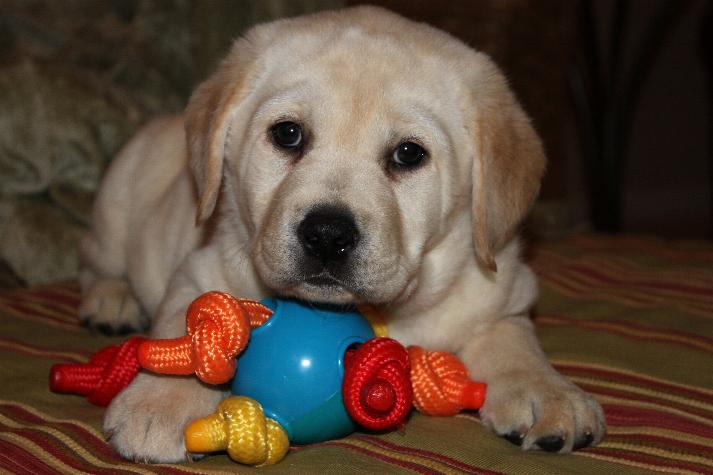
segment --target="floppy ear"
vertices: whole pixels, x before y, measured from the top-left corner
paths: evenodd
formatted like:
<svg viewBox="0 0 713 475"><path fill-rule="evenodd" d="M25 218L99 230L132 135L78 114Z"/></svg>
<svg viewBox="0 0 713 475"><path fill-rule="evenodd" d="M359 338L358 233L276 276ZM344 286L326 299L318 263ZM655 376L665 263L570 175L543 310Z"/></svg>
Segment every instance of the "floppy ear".
<svg viewBox="0 0 713 475"><path fill-rule="evenodd" d="M245 39L240 39L234 45L229 54L213 75L199 86L192 95L186 108L184 121L189 155L189 164L198 189L199 201L196 222L201 223L211 216L215 208L220 189L226 141L229 127L249 92L254 73L255 53L255 44Z"/></svg>
<svg viewBox="0 0 713 475"><path fill-rule="evenodd" d="M473 235L476 255L481 264L493 271L498 270L493 255L514 236L520 223L527 213L539 191L546 160L541 142L530 121L510 89L504 76L491 60L482 54L477 54L475 87L472 91L475 103L475 125L474 129L475 151L472 173L472 197Z"/></svg>

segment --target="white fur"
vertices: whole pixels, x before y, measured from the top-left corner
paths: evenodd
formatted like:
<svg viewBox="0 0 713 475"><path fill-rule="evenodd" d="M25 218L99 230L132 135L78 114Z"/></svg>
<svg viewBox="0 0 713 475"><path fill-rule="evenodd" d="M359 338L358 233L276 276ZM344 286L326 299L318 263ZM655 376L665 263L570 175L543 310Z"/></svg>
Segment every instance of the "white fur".
<svg viewBox="0 0 713 475"><path fill-rule="evenodd" d="M365 7L261 25L238 42L218 72L197 90L184 117L160 119L140 131L115 160L104 181L95 206L93 228L82 243L82 315L94 325L135 326L152 316L153 337L175 337L184 333L184 313L189 302L205 291L220 290L251 299L279 294L335 303L362 302L380 305L388 317L389 333L404 343L458 353L473 377L488 382L489 392L481 416L499 435L522 431L525 448L533 448L541 436L562 435L565 453L588 431L597 442L605 432L601 409L592 399L553 370L540 349L526 313L538 295L534 275L519 257L520 245L513 232L536 194L544 162L540 142L497 68L485 57L445 34L378 9ZM109 406L104 426L113 446L128 459L173 463L186 457L180 433L187 421L210 413L223 394L192 379L142 375ZM337 202L351 209L362 235L351 264L355 272L338 287L321 288L305 283L299 264L302 250L293 230L312 206ZM292 120L309 127L310 145L301 159L290 158L270 144L268 128L280 120ZM419 140L429 151L428 161L418 170L387 172L388 153L405 139Z"/></svg>

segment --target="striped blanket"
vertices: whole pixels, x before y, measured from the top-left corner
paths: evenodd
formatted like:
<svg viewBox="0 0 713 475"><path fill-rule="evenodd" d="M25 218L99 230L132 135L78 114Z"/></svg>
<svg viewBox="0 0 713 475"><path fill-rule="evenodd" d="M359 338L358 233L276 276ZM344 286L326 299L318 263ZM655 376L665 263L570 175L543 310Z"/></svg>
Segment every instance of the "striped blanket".
<svg viewBox="0 0 713 475"><path fill-rule="evenodd" d="M106 443L100 431L103 409L91 406L82 397L54 395L47 388L48 369L53 362L84 362L95 349L120 340L90 335L77 324L78 285L70 283L0 293L0 471L15 473L215 473L256 471L267 473L456 473L592 474L665 472L670 473L713 473L713 247L710 243L583 235L533 246L528 257L541 280L541 297L534 316L542 343L554 366L602 402L610 430L601 445L569 455L525 452L484 430L475 414L467 413L451 418L433 418L415 414L403 431L381 434L356 433L344 439L296 448L277 466L254 469L236 465L224 455L211 456L199 462L170 465L133 464L118 457Z"/></svg>

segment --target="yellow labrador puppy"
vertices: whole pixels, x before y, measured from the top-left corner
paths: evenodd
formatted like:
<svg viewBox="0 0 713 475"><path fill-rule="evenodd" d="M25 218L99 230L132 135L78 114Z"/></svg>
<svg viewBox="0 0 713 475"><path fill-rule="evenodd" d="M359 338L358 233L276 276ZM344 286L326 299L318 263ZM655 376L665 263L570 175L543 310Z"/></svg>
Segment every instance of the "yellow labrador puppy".
<svg viewBox="0 0 713 475"><path fill-rule="evenodd" d="M121 332L147 325L150 315L152 337L174 337L184 334L184 313L188 303L202 293L216 288L241 297L292 296L316 302L377 304L383 307L391 336L403 342L458 353L473 377L490 385L481 418L490 429L524 448L566 452L599 441L605 430L600 405L552 369L540 348L527 313L537 296L536 277L520 259L516 229L537 194L545 163L541 143L499 69L490 59L443 32L377 8L362 7L258 25L238 40L216 73L196 89L183 116L158 120L145 127L125 148L109 169L95 205L93 227L82 243L82 302L80 314L87 324L106 332ZM186 459L181 432L187 422L211 412L223 395L222 390L202 385L194 379L141 374L108 408L104 428L114 447L125 457L139 461L174 462Z"/></svg>

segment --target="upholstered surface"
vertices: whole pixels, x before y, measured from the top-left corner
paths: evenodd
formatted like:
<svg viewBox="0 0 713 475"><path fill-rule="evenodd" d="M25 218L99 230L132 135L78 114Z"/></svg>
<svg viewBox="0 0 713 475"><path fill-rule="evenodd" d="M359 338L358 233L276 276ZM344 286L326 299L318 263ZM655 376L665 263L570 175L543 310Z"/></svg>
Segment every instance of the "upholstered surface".
<svg viewBox="0 0 713 475"><path fill-rule="evenodd" d="M73 282L0 293L0 470L15 473L208 473L260 471L266 473L450 473L595 474L659 472L676 473L713 473L713 244L625 237L580 236L533 245L528 257L541 279L541 297L534 316L543 346L554 365L577 384L594 394L604 407L610 430L601 445L569 455L526 453L484 430L474 412L451 418L432 418L414 414L403 431L377 435L358 433L344 439L295 449L277 466L255 469L239 466L220 453L197 462L172 465L136 464L120 459L105 442L100 429L104 410L90 405L82 397L52 394L47 387L48 370L53 363L86 361L94 350L121 339L91 335L75 321L79 290Z"/></svg>

